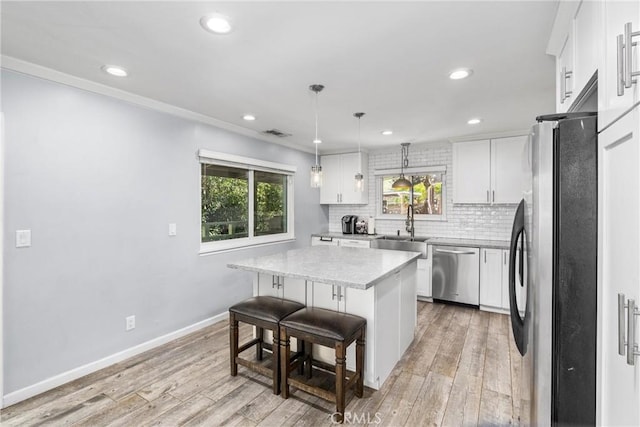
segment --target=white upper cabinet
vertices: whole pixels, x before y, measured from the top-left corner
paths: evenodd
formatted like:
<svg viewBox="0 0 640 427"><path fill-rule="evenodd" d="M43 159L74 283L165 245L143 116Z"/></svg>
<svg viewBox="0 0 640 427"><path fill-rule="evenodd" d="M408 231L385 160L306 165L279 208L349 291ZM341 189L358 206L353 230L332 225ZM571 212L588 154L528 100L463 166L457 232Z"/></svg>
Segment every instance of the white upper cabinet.
<svg viewBox="0 0 640 427"><path fill-rule="evenodd" d="M525 161L525 151L527 140L527 136L517 136L519 137L501 138L492 140L491 149L491 179L492 187L491 202L499 204L515 203L519 203L522 198L522 193L523 189L527 188L527 182L530 178L526 173L526 168L522 166Z"/></svg>
<svg viewBox="0 0 640 427"><path fill-rule="evenodd" d="M559 6L546 53L556 56L556 112L565 112L569 110L591 80L598 69L599 47L601 36L601 2L587 0L578 2L574 1L561 1Z"/></svg>
<svg viewBox="0 0 640 427"><path fill-rule="evenodd" d="M518 203L522 197L522 192L527 186L527 182L530 178L523 165L527 136L514 137L456 143L453 144L454 203L494 204L503 204Z"/></svg>
<svg viewBox="0 0 640 427"><path fill-rule="evenodd" d="M453 167L454 203L489 203L491 179L491 149L490 151L491 144L490 140L480 140L453 144Z"/></svg>
<svg viewBox="0 0 640 427"><path fill-rule="evenodd" d="M557 112L566 112L577 94L574 88L575 77L574 74L574 43L573 30L567 34L556 61L556 86L557 90L556 103L556 108Z"/></svg>
<svg viewBox="0 0 640 427"><path fill-rule="evenodd" d="M640 102L640 90L638 81L640 81L640 1L607 1L601 3L603 32L602 54L603 60L600 65L598 78L599 102L598 108L599 112L598 125L600 130L620 117L634 105ZM638 33L634 38L633 33ZM638 73L634 78L633 73Z"/></svg>
<svg viewBox="0 0 640 427"><path fill-rule="evenodd" d="M368 204L368 157L366 153L347 153L349 154L327 155L321 157L321 163L323 174L323 183L320 193L320 204ZM362 192L356 191L355 186L355 176L358 172L362 173L364 177L364 188Z"/></svg>

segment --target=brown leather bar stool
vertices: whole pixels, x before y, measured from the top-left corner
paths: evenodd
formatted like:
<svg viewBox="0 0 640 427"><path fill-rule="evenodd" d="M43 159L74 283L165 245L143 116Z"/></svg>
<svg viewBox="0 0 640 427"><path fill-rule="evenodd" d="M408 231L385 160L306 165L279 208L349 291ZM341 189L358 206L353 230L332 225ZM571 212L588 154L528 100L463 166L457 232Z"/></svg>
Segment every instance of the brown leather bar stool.
<svg viewBox="0 0 640 427"><path fill-rule="evenodd" d="M230 360L231 376L236 376L239 364L264 375L272 378L272 387L274 395L280 393L280 385L279 328L279 322L288 315L306 307L302 304L297 302L269 296L256 296L229 307L230 346ZM267 367L260 363L263 358L263 349L269 345L263 342L264 328L273 331L272 360L272 369ZM256 326L256 338L240 346L238 342L238 322L242 322ZM239 354L254 345L256 346L256 362L239 357Z"/></svg>
<svg viewBox="0 0 640 427"><path fill-rule="evenodd" d="M354 386L354 394L358 397L363 397L364 361L366 319L353 315L330 310L312 307L306 307L288 316L280 321L281 384L282 398L288 398L290 385L323 399L336 403L336 410L342 422L345 408L345 395L348 388ZM290 337L294 337L305 342L307 355L305 359L307 378L310 378L313 361L311 356L312 342L335 349L335 392L331 392L319 387L312 386L304 381L289 377L296 364L290 362L290 354L289 341ZM346 371L346 348L356 340L356 372ZM332 367L323 364L324 369Z"/></svg>

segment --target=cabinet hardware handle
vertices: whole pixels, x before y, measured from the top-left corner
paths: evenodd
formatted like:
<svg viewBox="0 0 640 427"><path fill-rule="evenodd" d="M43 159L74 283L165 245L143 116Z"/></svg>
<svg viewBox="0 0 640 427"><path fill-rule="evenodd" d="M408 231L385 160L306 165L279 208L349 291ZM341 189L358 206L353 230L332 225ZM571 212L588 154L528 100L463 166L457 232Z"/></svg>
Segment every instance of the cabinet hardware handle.
<svg viewBox="0 0 640 427"><path fill-rule="evenodd" d="M336 286L334 285L332 285L332 300L335 300L337 295L336 290Z"/></svg>
<svg viewBox="0 0 640 427"><path fill-rule="evenodd" d="M504 251L503 254L503 262L505 266L507 263L507 251Z"/></svg>
<svg viewBox="0 0 640 427"><path fill-rule="evenodd" d="M635 363L635 357L640 355L640 353L638 350L638 345L635 341L635 317L640 315L640 311L636 308L635 300L629 298L628 302L627 315L627 364L633 366Z"/></svg>
<svg viewBox="0 0 640 427"><path fill-rule="evenodd" d="M495 190L492 190L492 202L495 202Z"/></svg>
<svg viewBox="0 0 640 427"><path fill-rule="evenodd" d="M486 265L487 259L487 254L486 250L482 251L484 252L484 262Z"/></svg>
<svg viewBox="0 0 640 427"><path fill-rule="evenodd" d="M467 254L472 255L477 253L473 251L463 251L449 250L439 249L435 249L435 252L442 253L460 255L465 255ZM485 255L486 257L486 252Z"/></svg>
<svg viewBox="0 0 640 427"><path fill-rule="evenodd" d="M328 242L332 242L333 241L333 237L329 237L321 236L320 239L320 241Z"/></svg>
<svg viewBox="0 0 640 427"><path fill-rule="evenodd" d="M619 355L624 356L625 354L625 344L626 346L625 337L625 295L621 293L618 293L618 351Z"/></svg>
<svg viewBox="0 0 640 427"><path fill-rule="evenodd" d="M624 72L624 37L621 33L617 37L617 77L616 75L617 83L617 96L623 96L624 94L625 79Z"/></svg>
<svg viewBox="0 0 640 427"><path fill-rule="evenodd" d="M562 103L572 95L572 91L568 91L567 88L567 79L569 79L572 75L572 71L567 71L565 66L564 68L563 66L560 76L560 88L561 92L560 97L561 103Z"/></svg>
<svg viewBox="0 0 640 427"><path fill-rule="evenodd" d="M632 27L632 22L625 23L625 47L624 45L625 53L625 61L624 74L625 88L631 88L633 83L637 83L632 77L640 75L640 71L633 72L632 68L633 62L632 47L636 45L636 43L633 43L633 37L640 36L640 31L633 32Z"/></svg>
<svg viewBox="0 0 640 427"><path fill-rule="evenodd" d="M490 193L489 190L487 190L486 195L486 199L488 203L490 202L489 193Z"/></svg>

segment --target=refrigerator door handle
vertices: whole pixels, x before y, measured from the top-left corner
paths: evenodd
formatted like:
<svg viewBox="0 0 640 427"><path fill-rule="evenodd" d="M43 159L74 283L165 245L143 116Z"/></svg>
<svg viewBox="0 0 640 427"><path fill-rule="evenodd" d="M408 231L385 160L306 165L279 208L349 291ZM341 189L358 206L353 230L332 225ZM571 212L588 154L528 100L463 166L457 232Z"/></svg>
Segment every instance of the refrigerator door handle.
<svg viewBox="0 0 640 427"><path fill-rule="evenodd" d="M518 206L514 219L511 236L509 258L509 281L508 285L509 295L509 305L511 322L515 343L521 355L525 355L527 348L527 333L525 329L525 320L521 318L516 297L516 258L519 257L518 266L520 270L518 275L523 285L523 270L524 254L517 254L524 251L518 251L518 242L522 237L522 243L526 242L524 235L525 226L524 221L525 203L523 199ZM527 315L525 308L525 316Z"/></svg>

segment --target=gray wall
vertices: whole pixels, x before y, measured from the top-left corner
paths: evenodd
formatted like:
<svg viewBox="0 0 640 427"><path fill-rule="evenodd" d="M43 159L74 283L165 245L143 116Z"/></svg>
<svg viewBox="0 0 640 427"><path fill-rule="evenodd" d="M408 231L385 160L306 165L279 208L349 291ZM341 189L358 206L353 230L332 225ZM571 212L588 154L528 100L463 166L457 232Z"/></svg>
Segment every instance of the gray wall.
<svg viewBox="0 0 640 427"><path fill-rule="evenodd" d="M2 71L2 109L6 118L4 323L4 351L5 393L9 393L227 311L229 305L251 295L251 275L226 268L229 261L309 245L310 233L328 229L328 210L319 206L319 191L309 188L308 171L313 163L312 155L151 110L100 95L16 73ZM199 164L195 153L202 148L295 165L299 168L295 178L296 242L199 257L200 208L199 203ZM15 230L32 229L32 247L15 249ZM136 330L125 332L125 316L136 314ZM168 223L177 222L177 237L168 237Z"/></svg>

